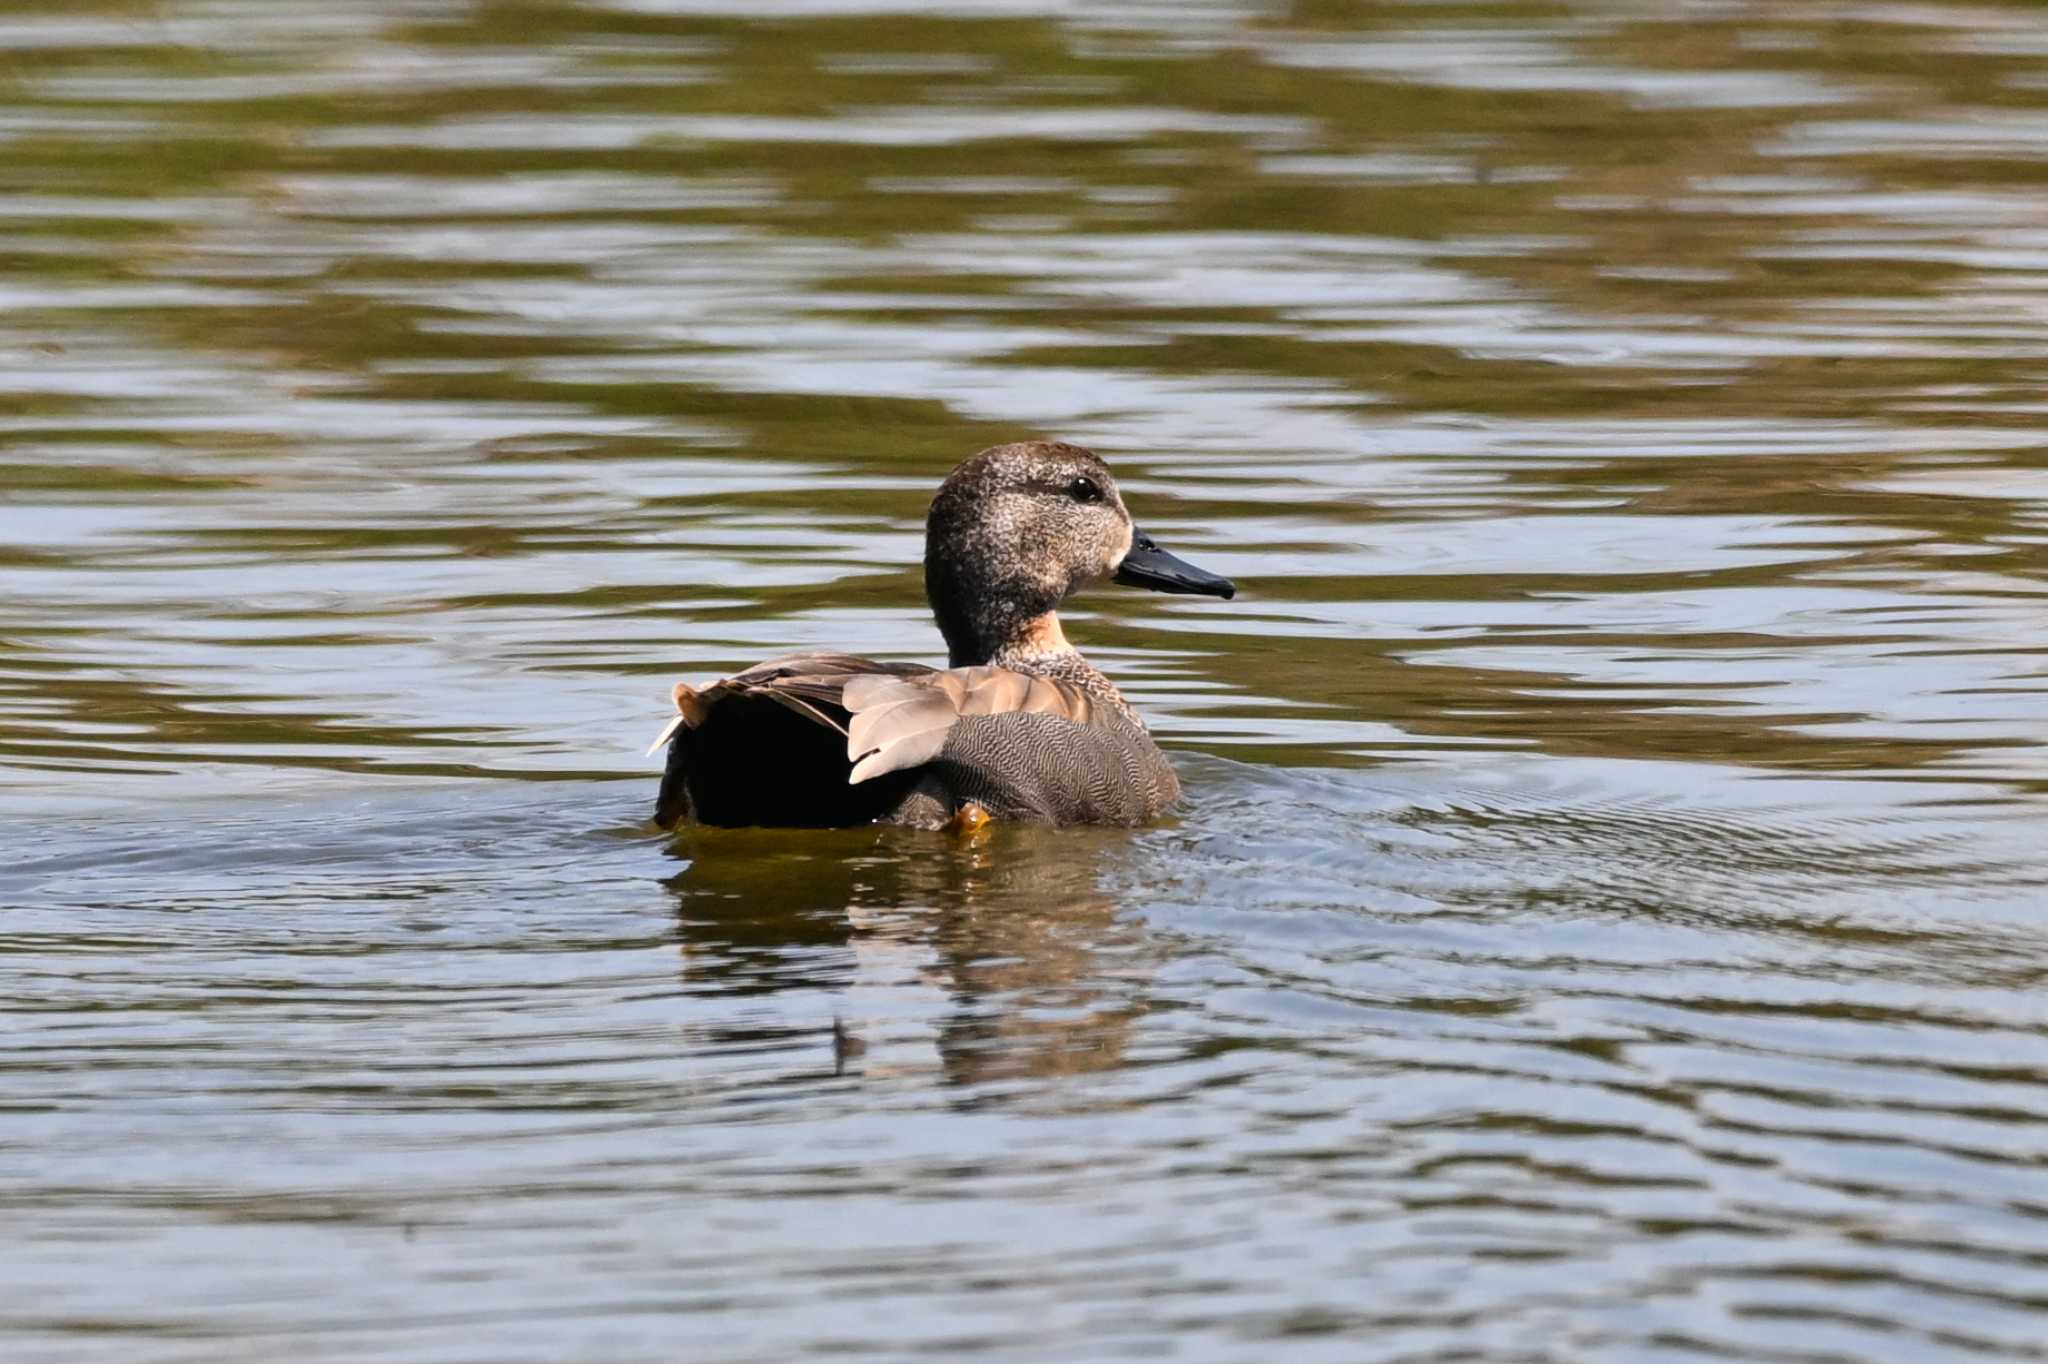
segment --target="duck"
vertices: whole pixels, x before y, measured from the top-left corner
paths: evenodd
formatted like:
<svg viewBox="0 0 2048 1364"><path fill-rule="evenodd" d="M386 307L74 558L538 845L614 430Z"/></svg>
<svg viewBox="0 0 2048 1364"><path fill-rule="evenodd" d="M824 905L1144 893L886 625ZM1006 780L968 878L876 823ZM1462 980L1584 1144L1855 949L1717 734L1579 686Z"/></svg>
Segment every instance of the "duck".
<svg viewBox="0 0 2048 1364"><path fill-rule="evenodd" d="M674 685L674 716L648 753L668 749L654 815L657 825L836 827L875 823L971 832L994 820L1136 826L1154 821L1181 797L1178 777L1130 702L1068 640L1056 610L1074 591L1103 580L1162 592L1232 598L1235 584L1166 551L1135 526L1108 466L1088 448L1036 439L986 448L957 466L940 485L927 514L923 568L927 601L949 655L947 668L835 653L804 653L775 658L704 686Z"/></svg>

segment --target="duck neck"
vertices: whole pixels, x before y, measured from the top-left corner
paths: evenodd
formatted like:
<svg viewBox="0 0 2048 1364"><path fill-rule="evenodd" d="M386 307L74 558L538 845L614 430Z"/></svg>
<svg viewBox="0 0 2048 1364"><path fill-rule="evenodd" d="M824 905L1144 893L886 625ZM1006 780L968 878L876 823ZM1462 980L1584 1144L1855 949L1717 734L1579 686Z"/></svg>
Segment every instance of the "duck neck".
<svg viewBox="0 0 2048 1364"><path fill-rule="evenodd" d="M1065 645L1054 611L1061 595L1053 586L1000 578L959 562L961 556L927 553L925 578L928 603L948 647L950 667L986 665L1029 641L1048 637L1039 622L1052 621L1050 634Z"/></svg>
<svg viewBox="0 0 2048 1364"><path fill-rule="evenodd" d="M1031 675L1059 680L1074 685L1109 705L1142 728L1142 723L1112 682L1089 663L1066 638L1056 613L1048 611L1025 622L1020 629L985 661L991 664Z"/></svg>
<svg viewBox="0 0 2048 1364"><path fill-rule="evenodd" d="M933 594L933 610L948 644L951 668L991 665L1072 684L1097 697L1142 730L1143 722L1111 681L1091 665L1068 640L1055 610L966 613L951 609L938 594Z"/></svg>
<svg viewBox="0 0 2048 1364"><path fill-rule="evenodd" d="M1039 615L1023 620L987 661L1002 666L1010 666L1027 661L1057 656L1070 656L1078 660L1079 654L1065 636L1057 612L1047 611Z"/></svg>
<svg viewBox="0 0 2048 1364"><path fill-rule="evenodd" d="M974 616L950 615L942 610L937 613L939 626L948 646L949 667L990 665L1010 667L1032 660L1069 657L1079 661L1080 655L1065 635L1060 621L1055 611L980 613Z"/></svg>

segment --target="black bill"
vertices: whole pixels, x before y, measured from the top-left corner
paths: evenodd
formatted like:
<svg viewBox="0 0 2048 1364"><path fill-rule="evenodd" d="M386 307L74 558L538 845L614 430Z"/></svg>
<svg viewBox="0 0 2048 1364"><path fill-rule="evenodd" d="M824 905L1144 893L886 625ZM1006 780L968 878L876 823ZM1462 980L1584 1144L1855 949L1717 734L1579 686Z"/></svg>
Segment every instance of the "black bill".
<svg viewBox="0 0 2048 1364"><path fill-rule="evenodd" d="M1147 534L1134 531L1131 549L1114 575L1115 582L1168 593L1210 595L1228 599L1234 597L1235 587L1231 580L1196 567L1157 546Z"/></svg>

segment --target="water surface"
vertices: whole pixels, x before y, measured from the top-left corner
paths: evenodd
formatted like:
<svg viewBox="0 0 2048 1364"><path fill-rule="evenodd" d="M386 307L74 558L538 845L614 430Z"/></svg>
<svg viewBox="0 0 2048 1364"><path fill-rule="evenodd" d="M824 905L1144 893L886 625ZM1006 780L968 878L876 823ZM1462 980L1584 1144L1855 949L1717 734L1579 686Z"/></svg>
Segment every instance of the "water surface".
<svg viewBox="0 0 2048 1364"><path fill-rule="evenodd" d="M1581 1361L2000 1361L2048 1357L2048 858L2041 850L2048 749L2048 17L2031 4L1397 4L820 0L753 8L721 0L22 1L0 15L0 1119L0 1345L33 1360L1079 1358ZM1144 832L996 829L972 844L897 830L655 832L647 823L668 686L805 646L933 658L916 559L929 490L967 452L1033 434L1102 450L1148 528L1244 588L1232 603L1093 591L1067 627L1151 716L1189 788L1180 818Z"/></svg>

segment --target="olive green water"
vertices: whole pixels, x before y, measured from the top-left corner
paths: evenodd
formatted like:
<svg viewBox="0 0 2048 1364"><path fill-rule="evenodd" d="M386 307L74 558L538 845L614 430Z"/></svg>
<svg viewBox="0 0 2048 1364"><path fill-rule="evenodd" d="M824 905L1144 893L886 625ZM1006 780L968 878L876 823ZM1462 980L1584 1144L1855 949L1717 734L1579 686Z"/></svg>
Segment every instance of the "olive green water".
<svg viewBox="0 0 2048 1364"><path fill-rule="evenodd" d="M1425 1361L2010 1361L2048 1353L2048 11L2037 5L929 0L14 1L0 8L0 1346L8 1361L1050 1359ZM669 842L645 824L668 685L804 646L932 658L916 566L924 499L958 457L1030 433L1097 446L1158 538L1241 583L1233 603L1094 591L1067 628L1141 704L1186 777L1183 817L1141 833L698 832Z"/></svg>

